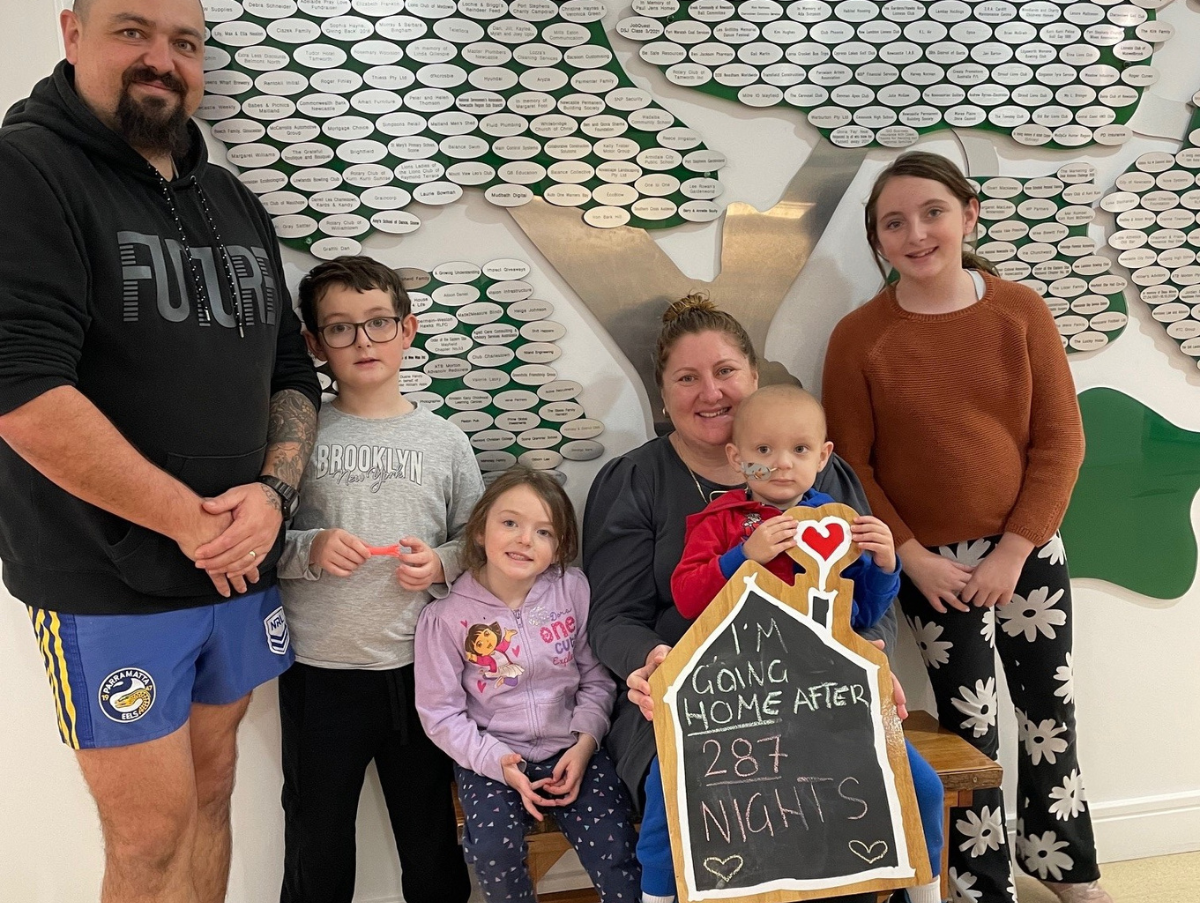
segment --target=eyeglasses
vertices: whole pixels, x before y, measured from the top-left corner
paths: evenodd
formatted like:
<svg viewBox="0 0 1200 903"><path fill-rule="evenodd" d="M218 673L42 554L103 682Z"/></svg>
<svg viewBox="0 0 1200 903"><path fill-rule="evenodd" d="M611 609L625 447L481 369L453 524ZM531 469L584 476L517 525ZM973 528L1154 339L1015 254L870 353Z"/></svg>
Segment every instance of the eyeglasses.
<svg viewBox="0 0 1200 903"><path fill-rule="evenodd" d="M396 338L403 317L376 317L362 322L340 322L328 324L317 329L323 341L329 348L342 348L349 347L355 343L359 329L362 328L368 340L374 343L386 343Z"/></svg>

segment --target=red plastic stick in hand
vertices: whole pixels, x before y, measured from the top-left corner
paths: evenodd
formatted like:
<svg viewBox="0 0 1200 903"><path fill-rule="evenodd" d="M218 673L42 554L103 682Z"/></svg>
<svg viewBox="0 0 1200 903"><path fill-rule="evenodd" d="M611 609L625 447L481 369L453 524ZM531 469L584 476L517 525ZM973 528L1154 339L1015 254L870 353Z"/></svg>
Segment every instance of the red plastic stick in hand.
<svg viewBox="0 0 1200 903"><path fill-rule="evenodd" d="M386 546L369 546L368 551L373 556L385 556L400 557L404 553L404 548L398 543Z"/></svg>

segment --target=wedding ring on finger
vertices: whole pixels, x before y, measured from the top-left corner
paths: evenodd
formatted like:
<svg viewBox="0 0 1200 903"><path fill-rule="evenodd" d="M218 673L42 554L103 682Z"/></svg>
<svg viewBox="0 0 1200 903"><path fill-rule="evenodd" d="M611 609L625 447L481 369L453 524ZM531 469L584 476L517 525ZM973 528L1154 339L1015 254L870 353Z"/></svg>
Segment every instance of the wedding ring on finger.
<svg viewBox="0 0 1200 903"><path fill-rule="evenodd" d="M248 556L252 561L256 559L257 555L255 551L254 550L250 550L248 554Z"/></svg>

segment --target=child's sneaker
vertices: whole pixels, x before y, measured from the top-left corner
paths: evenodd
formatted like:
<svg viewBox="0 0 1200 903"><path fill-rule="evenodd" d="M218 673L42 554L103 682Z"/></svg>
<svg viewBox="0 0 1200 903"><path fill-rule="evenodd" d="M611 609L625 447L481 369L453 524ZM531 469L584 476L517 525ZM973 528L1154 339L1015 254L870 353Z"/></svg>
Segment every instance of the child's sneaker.
<svg viewBox="0 0 1200 903"><path fill-rule="evenodd" d="M1098 881L1094 881L1082 883L1058 883L1046 881L1040 882L1055 894L1062 903L1114 903L1113 899L1110 894L1101 887Z"/></svg>

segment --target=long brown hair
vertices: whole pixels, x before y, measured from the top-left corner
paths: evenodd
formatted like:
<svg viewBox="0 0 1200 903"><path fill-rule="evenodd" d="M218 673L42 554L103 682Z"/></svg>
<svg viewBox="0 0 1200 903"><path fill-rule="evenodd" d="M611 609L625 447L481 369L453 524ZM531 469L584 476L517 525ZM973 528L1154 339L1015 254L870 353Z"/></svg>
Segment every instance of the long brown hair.
<svg viewBox="0 0 1200 903"><path fill-rule="evenodd" d="M481 539L485 531L488 514L498 498L508 490L527 485L545 504L551 516L551 522L557 541L554 563L562 570L566 569L577 555L579 546L578 531L573 507L569 498L557 481L546 473L521 466L516 466L503 473L487 487L472 511L463 530L464 542L461 560L464 568L478 574L487 563L486 553Z"/></svg>
<svg viewBox="0 0 1200 903"><path fill-rule="evenodd" d="M914 151L900 155L877 176L867 201L864 213L864 218L868 241L874 254L876 264L886 281L889 274L880 250L877 232L878 228L877 209L879 198L885 186L891 179L899 177L912 177L934 181L944 186L965 208L973 201L978 201L977 195L971 184L955 164L943 156L927 152ZM963 268L983 270L993 275L998 275L993 264L964 246L962 253Z"/></svg>
<svg viewBox="0 0 1200 903"><path fill-rule="evenodd" d="M684 336L706 332L716 332L726 335L746 358L751 368L757 372L758 362L757 356L747 332L737 319L727 312L720 309L705 293L693 292L669 305L662 315L663 324L657 340L655 356L655 378L660 391L663 386L663 376L667 362L675 344Z"/></svg>

